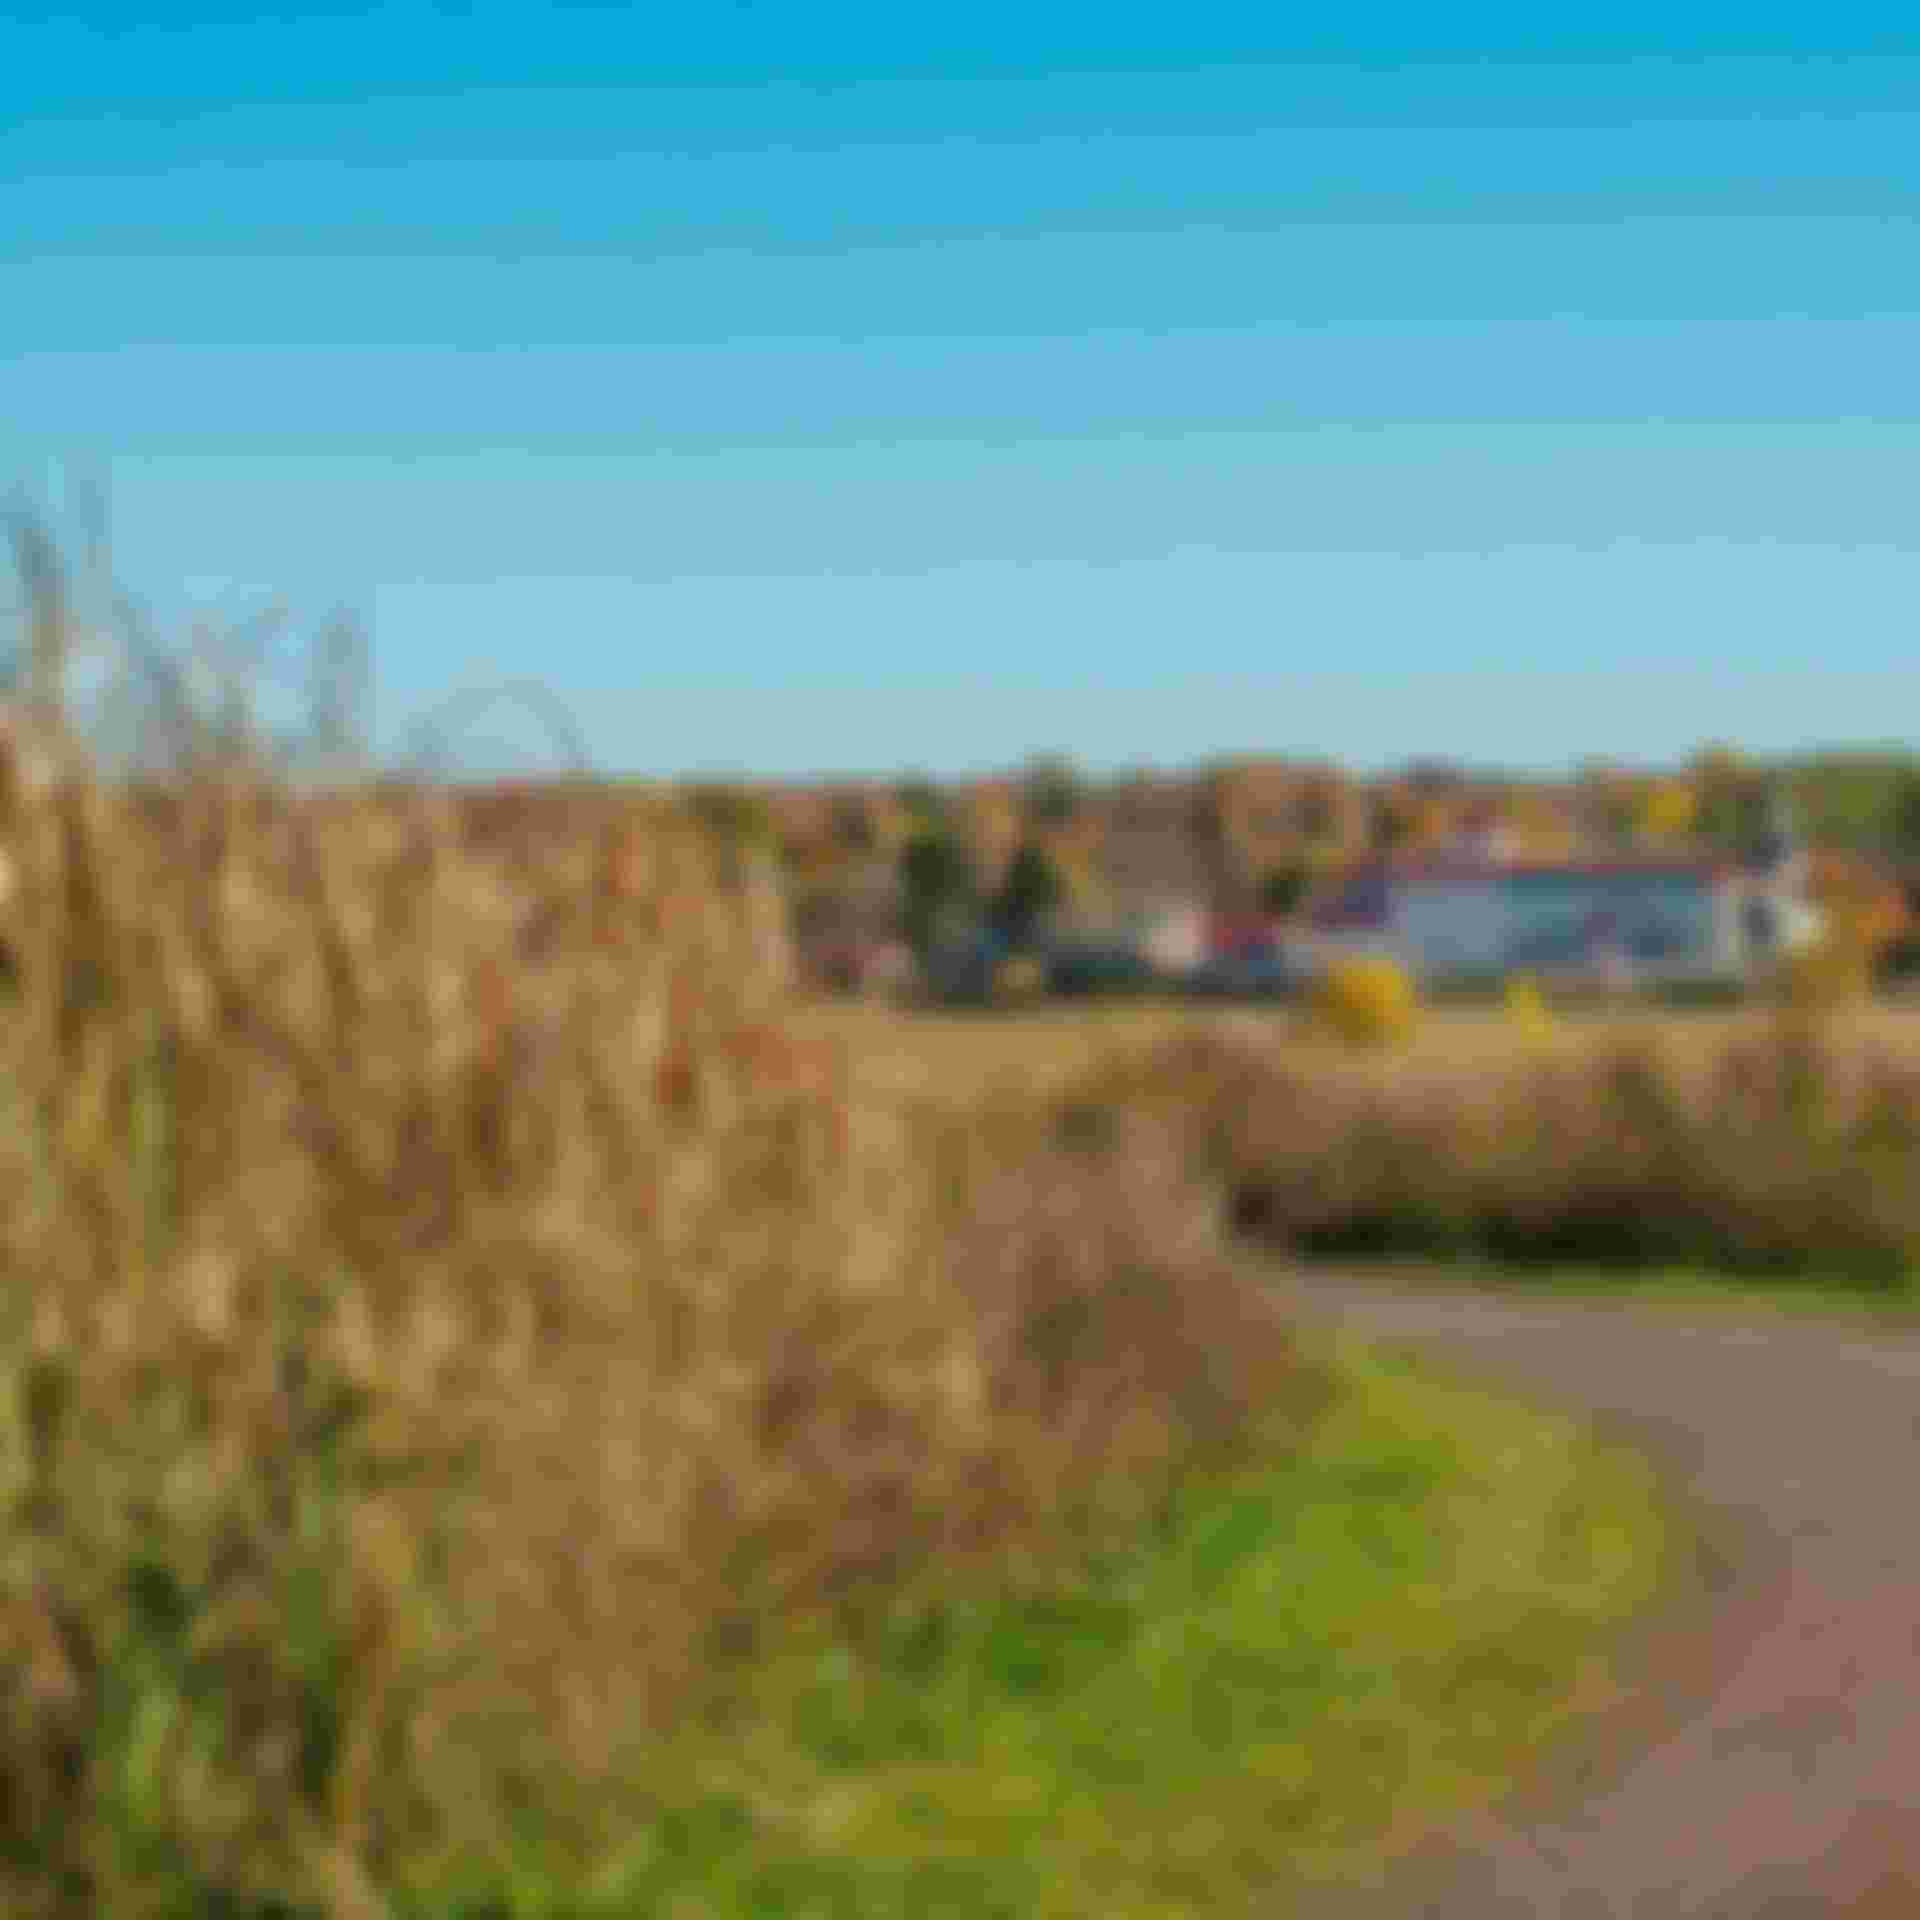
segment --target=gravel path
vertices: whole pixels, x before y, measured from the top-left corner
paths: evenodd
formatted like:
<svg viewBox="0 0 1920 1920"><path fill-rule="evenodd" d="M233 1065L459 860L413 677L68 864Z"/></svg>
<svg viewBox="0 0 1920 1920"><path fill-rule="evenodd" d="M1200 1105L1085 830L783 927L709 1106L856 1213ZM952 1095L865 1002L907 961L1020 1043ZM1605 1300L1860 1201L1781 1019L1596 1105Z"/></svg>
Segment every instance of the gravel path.
<svg viewBox="0 0 1920 1920"><path fill-rule="evenodd" d="M1837 1914L1920 1920L1920 1527L1914 1523L1920 1466L1920 1332L1870 1332L1831 1322L1648 1305L1406 1291L1380 1281L1300 1280L1302 1306L1372 1337L1406 1339L1462 1375L1579 1412L1650 1453L1702 1507L1715 1568L1701 1602L1655 1628L1622 1673L1633 1697L1580 1762L1468 1831L1411 1858L1387 1895L1364 1903L1384 1920L1499 1920L1521 1915L1583 1920L1804 1920Z"/></svg>

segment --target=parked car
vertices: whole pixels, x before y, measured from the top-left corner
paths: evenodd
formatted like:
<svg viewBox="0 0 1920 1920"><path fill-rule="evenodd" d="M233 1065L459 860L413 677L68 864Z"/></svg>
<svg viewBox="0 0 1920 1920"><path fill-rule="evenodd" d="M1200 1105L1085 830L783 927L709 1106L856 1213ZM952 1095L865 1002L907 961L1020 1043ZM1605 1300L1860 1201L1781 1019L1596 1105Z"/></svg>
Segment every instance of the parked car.
<svg viewBox="0 0 1920 1920"><path fill-rule="evenodd" d="M1247 945L1212 954L1187 976L1188 990L1207 997L1274 999L1289 998L1303 991L1308 983L1308 973L1278 945Z"/></svg>
<svg viewBox="0 0 1920 1920"><path fill-rule="evenodd" d="M1059 939L1049 944L1042 954L1047 992L1070 997L1081 997L1103 992L1137 990L1150 984L1155 975L1149 962L1136 946L1125 942L1083 937Z"/></svg>
<svg viewBox="0 0 1920 1920"><path fill-rule="evenodd" d="M936 944L928 955L924 973L926 987L933 1000L946 1005L982 1005L991 999L998 971L1007 951L1003 940L987 929L952 935Z"/></svg>

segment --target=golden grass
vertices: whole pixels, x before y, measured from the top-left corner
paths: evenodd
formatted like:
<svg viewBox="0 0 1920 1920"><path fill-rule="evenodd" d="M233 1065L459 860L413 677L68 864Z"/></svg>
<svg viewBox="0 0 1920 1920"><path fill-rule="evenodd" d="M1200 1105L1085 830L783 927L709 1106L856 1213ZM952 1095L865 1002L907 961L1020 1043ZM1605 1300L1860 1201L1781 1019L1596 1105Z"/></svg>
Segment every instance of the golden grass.
<svg viewBox="0 0 1920 1920"><path fill-rule="evenodd" d="M1229 1033L1272 1039L1279 1048L1310 1047L1308 1024L1292 1009L1231 1009L1158 1001L1021 1010L1007 1015L950 1013L853 1002L814 1002L795 1017L798 1029L844 1048L854 1082L877 1093L922 1092L965 1106L998 1084L1061 1092L1089 1070L1151 1054L1179 1035ZM1654 1011L1623 1007L1556 1012L1547 1044L1577 1054L1599 1042L1648 1037L1668 1058L1697 1067L1708 1063L1732 1043L1765 1034L1771 1015L1761 1009ZM1384 1073L1425 1064L1468 1068L1514 1057L1517 1033L1512 1018L1502 1007L1440 1007L1424 1009L1412 1036L1398 1054L1365 1070ZM1879 1004L1834 1015L1832 1026L1844 1041L1920 1061L1920 1005Z"/></svg>
<svg viewBox="0 0 1920 1920"><path fill-rule="evenodd" d="M1037 1095L1062 1091L1081 1074L1118 1056L1134 1057L1195 1026L1205 1026L1221 1017L1171 1003L1024 1008L1008 1013L955 1013L855 1002L810 1003L794 1016L797 1029L843 1049L856 1086L881 1098L924 1096L962 1107L974 1105L996 1088L1023 1088Z"/></svg>
<svg viewBox="0 0 1920 1920"><path fill-rule="evenodd" d="M1271 1313L1215 1244L1212 1215L1163 1128L1126 1122L1092 1146L1058 1142L1030 1096L983 1100L961 1121L942 1103L877 1093L830 1031L790 1017L766 963L769 912L726 846L661 795L583 797L565 822L470 818L442 795L390 790L305 799L241 767L134 794L96 778L63 735L22 725L0 742L0 837L14 985L0 1016L0 1474L12 1524L0 1570L0 1659L9 1718L0 1757L0 1894L9 1913L194 1911L281 1899L350 1914L539 1832L548 1859L590 1861L633 1817L634 1756L675 1713L716 1626L845 1598L900 1565L971 1561L1023 1538L1043 1548L1069 1511L1124 1513L1308 1375Z"/></svg>

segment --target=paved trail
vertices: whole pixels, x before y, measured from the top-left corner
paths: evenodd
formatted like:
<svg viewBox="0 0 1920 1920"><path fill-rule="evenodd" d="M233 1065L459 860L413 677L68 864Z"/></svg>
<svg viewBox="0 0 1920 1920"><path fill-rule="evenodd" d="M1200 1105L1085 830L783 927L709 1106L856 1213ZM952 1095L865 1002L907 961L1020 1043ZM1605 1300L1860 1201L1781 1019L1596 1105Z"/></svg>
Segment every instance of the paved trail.
<svg viewBox="0 0 1920 1920"><path fill-rule="evenodd" d="M1405 1338L1461 1374L1596 1417L1602 1429L1639 1443L1704 1507L1719 1566L1712 1597L1654 1636L1624 1676L1637 1696L1579 1779L1567 1775L1407 1865L1388 1898L1367 1904L1385 1920L1505 1920L1519 1915L1585 1920L1797 1920L1839 1914L1920 1920L1920 1336L1766 1315L1738 1321L1710 1309L1416 1292L1314 1276L1300 1282L1302 1306L1373 1337Z"/></svg>

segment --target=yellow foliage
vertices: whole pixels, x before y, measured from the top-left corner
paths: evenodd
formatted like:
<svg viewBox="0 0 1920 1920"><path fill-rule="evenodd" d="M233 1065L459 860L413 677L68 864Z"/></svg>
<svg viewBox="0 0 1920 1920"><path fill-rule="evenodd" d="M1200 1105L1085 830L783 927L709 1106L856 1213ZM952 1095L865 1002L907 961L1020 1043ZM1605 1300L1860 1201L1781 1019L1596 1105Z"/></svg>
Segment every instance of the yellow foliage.
<svg viewBox="0 0 1920 1920"><path fill-rule="evenodd" d="M1788 957L1785 973L1786 992L1789 1003L1804 1010L1821 1010L1855 1005L1872 997L1874 946L1866 915L1830 908L1827 930L1813 945Z"/></svg>
<svg viewBox="0 0 1920 1920"><path fill-rule="evenodd" d="M1505 1013L1525 1039L1534 1040L1545 1038L1554 1031L1554 1023L1536 980L1530 973L1511 977L1506 984L1503 999Z"/></svg>
<svg viewBox="0 0 1920 1920"><path fill-rule="evenodd" d="M1692 827L1697 813L1698 797L1692 783L1673 779L1655 784L1644 797L1641 808L1641 823L1644 830L1653 837L1665 839L1680 837Z"/></svg>
<svg viewBox="0 0 1920 1920"><path fill-rule="evenodd" d="M1321 979L1315 1006L1322 1023L1350 1045L1381 1047L1401 1044L1411 1037L1416 1017L1416 997L1411 979L1404 967L1388 956L1361 956L1335 961Z"/></svg>

